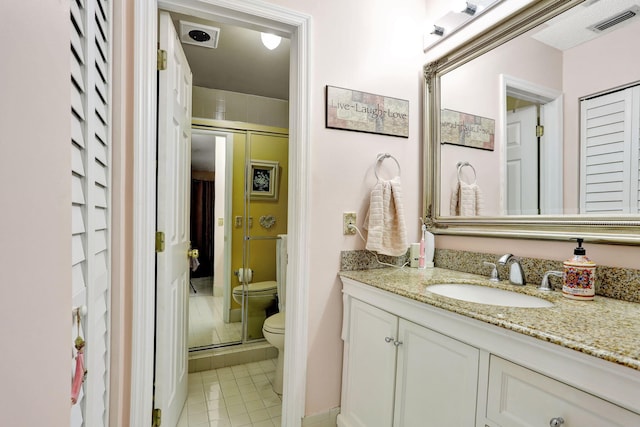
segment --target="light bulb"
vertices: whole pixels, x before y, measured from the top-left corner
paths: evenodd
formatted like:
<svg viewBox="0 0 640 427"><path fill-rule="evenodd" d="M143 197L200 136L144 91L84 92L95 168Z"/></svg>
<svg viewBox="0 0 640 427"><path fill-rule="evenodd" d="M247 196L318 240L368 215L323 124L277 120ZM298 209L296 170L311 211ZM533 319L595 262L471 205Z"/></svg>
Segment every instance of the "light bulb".
<svg viewBox="0 0 640 427"><path fill-rule="evenodd" d="M276 49L275 48L279 45L281 41L281 37L273 34L263 33L261 33L261 39L264 46L270 50Z"/></svg>
<svg viewBox="0 0 640 427"><path fill-rule="evenodd" d="M455 0L452 5L452 11L459 13L465 13L469 15L474 15L477 9L477 5L467 1L463 0Z"/></svg>
<svg viewBox="0 0 640 427"><path fill-rule="evenodd" d="M434 24L433 27L433 28L430 34L431 34L442 37L443 36L445 31L444 27Z"/></svg>

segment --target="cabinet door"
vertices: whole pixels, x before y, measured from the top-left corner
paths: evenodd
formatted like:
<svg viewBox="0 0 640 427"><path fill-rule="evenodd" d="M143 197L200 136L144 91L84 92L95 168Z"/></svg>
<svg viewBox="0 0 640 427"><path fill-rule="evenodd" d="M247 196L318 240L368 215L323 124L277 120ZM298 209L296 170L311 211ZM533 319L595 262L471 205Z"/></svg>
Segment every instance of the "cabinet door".
<svg viewBox="0 0 640 427"><path fill-rule="evenodd" d="M346 425L362 427L388 427L392 425L394 384L395 380L396 348L398 317L357 300L351 300L348 337L345 343L345 364L346 372L344 378L343 396L341 417L345 419Z"/></svg>
<svg viewBox="0 0 640 427"><path fill-rule="evenodd" d="M466 427L475 426L479 360L479 350L466 344L410 322L400 319L399 328L399 339L402 343L398 348L398 360L394 420L393 427L435 426Z"/></svg>
<svg viewBox="0 0 640 427"><path fill-rule="evenodd" d="M491 356L487 408L487 417L502 427L530 427L549 426L552 419L563 418L562 427L585 427L590 426L623 427L640 426L640 416L603 400L545 376L495 356Z"/></svg>

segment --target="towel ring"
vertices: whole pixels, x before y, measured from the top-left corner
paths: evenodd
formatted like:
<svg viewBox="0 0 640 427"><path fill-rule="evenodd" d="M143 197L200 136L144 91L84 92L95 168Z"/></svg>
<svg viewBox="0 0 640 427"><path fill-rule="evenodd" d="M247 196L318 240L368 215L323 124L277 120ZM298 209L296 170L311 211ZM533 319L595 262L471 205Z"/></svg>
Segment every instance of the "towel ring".
<svg viewBox="0 0 640 427"><path fill-rule="evenodd" d="M459 182L465 182L462 180L461 173L461 169L466 166L470 167L472 170L474 175L474 179L473 183L467 185L471 185L476 184L477 180L477 176L475 168L468 162L466 161L461 161L457 163L457 177Z"/></svg>
<svg viewBox="0 0 640 427"><path fill-rule="evenodd" d="M377 179L379 180L378 169L379 166L382 162L383 161L388 158L393 159L396 164L398 171L397 176L401 176L401 170L400 165L397 159L388 153L381 153L377 155L376 163L374 169L374 173Z"/></svg>

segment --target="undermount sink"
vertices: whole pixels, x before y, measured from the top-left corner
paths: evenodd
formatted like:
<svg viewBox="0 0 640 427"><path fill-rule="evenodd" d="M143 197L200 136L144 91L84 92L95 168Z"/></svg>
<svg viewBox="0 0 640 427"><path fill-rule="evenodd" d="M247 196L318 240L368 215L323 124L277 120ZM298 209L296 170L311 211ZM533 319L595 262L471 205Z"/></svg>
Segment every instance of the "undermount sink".
<svg viewBox="0 0 640 427"><path fill-rule="evenodd" d="M433 293L450 298L471 302L492 305L514 307L537 308L552 307L552 303L544 299L522 293L478 285L455 283L453 284L436 284L428 286L426 290Z"/></svg>

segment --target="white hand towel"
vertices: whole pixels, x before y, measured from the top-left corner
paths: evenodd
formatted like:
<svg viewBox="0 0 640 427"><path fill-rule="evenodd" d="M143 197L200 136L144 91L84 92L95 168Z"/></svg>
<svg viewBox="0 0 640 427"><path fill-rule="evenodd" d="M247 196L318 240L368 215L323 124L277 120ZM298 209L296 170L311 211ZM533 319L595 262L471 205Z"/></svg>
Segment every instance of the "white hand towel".
<svg viewBox="0 0 640 427"><path fill-rule="evenodd" d="M452 192L450 208L450 214L454 216L474 216L481 215L482 205L482 194L478 185L474 183L473 184L469 184L462 182L458 182L457 186Z"/></svg>
<svg viewBox="0 0 640 427"><path fill-rule="evenodd" d="M400 256L405 254L409 246L404 218L400 177L396 177L389 181L379 180L372 190L370 198L370 207L365 219L364 228L368 230L366 249L381 254L393 256Z"/></svg>

